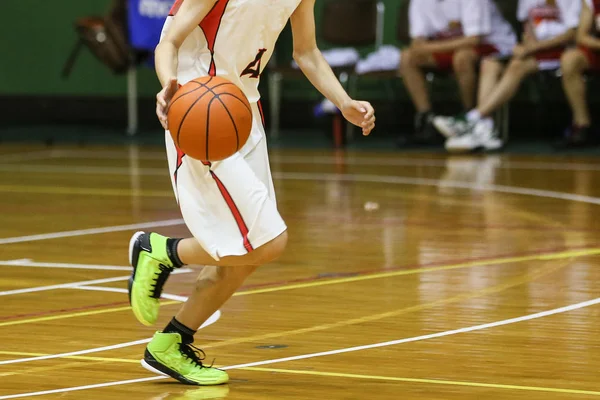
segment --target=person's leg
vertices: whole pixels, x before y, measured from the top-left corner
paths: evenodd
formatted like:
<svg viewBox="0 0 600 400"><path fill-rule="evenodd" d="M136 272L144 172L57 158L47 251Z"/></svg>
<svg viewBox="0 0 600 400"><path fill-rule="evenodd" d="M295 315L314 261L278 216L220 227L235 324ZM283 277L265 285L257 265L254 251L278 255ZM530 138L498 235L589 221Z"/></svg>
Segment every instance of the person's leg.
<svg viewBox="0 0 600 400"><path fill-rule="evenodd" d="M574 125L581 127L588 127L592 124L588 105L586 99L586 85L584 79L584 72L591 67L588 59L582 50L577 48L566 51L561 58L561 66L563 75L562 80L565 93L573 113L573 119Z"/></svg>
<svg viewBox="0 0 600 400"><path fill-rule="evenodd" d="M462 102L465 110L469 110L475 107L475 97L477 82L477 75L476 66L479 57L474 48L464 48L455 52L452 59L453 69L459 86Z"/></svg>
<svg viewBox="0 0 600 400"><path fill-rule="evenodd" d="M204 385L220 384L229 380L226 372L202 365L202 354L192 346L196 330L229 299L257 267L274 260L283 253L287 242L287 229L276 207L268 165L264 139L256 145L259 151L253 150L244 157L239 152L227 159L209 166L195 160L179 156L170 138L167 134L167 150L173 184L184 220L194 237L185 239L166 238L155 233L138 233L131 239L130 256L134 270L130 284L130 296L132 308L137 318L146 325L154 324L158 316L159 300L164 285L171 271L186 264L208 265L200 274L193 292L177 314L162 331L157 333L147 347L142 365L152 371L167 374L184 383ZM254 164L257 158L263 161L259 169Z"/></svg>
<svg viewBox="0 0 600 400"><path fill-rule="evenodd" d="M478 93L478 105L484 103L497 85L500 80L504 67L503 63L492 56L491 57L487 57L482 60L480 68L480 73Z"/></svg>
<svg viewBox="0 0 600 400"><path fill-rule="evenodd" d="M484 101L478 105L477 110L482 117L488 117L502 105L510 100L516 93L521 83L526 76L538 71L538 67L537 60L532 57L523 60L517 59L513 59L508 66L504 74L494 89Z"/></svg>
<svg viewBox="0 0 600 400"><path fill-rule="evenodd" d="M425 75L421 68L426 67L436 67L436 63L434 58L431 54L415 52L409 48L402 53L400 69L400 74L418 113L426 113L431 111L431 105L427 89Z"/></svg>

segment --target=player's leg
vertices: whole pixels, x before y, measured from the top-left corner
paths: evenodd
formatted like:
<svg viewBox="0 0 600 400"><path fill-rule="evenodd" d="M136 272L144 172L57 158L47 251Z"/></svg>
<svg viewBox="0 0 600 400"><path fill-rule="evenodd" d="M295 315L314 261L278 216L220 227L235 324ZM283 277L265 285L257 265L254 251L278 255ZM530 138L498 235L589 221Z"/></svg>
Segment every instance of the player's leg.
<svg viewBox="0 0 600 400"><path fill-rule="evenodd" d="M424 67L437 67L437 63L432 54L429 53L417 52L409 48L402 53L400 69L400 74L402 77L406 88L418 113L427 113L432 109L427 89L425 75L422 69Z"/></svg>
<svg viewBox="0 0 600 400"><path fill-rule="evenodd" d="M562 76L562 80L565 93L573 113L573 121L575 126L588 127L592 124L588 105L586 99L586 85L584 79L584 72L590 68L590 64L583 50L578 48L568 50L564 53L561 59Z"/></svg>
<svg viewBox="0 0 600 400"><path fill-rule="evenodd" d="M410 49L403 51L400 68L400 75L402 76L404 84L412 100L417 112L415 116L414 129L415 138L418 140L429 141L433 133L433 129L430 129L431 123L434 116L427 88L425 75L423 68L451 69L451 54L437 55L416 51Z"/></svg>
<svg viewBox="0 0 600 400"><path fill-rule="evenodd" d="M524 59L512 59L500 81L484 102L482 102L476 109L482 117L488 117L492 115L494 111L507 102L515 95L525 77L538 71L538 63L536 59L531 57Z"/></svg>
<svg viewBox="0 0 600 400"><path fill-rule="evenodd" d="M524 60L513 59L510 63L500 81L493 90L489 97L473 111L469 113L467 118L468 122L467 127L464 132L459 132L457 136L450 138L446 143L446 149L452 152L461 152L470 151L481 148L488 150L497 150L503 146L491 116L494 111L513 97L524 78L531 73L538 71L538 61L531 57Z"/></svg>
<svg viewBox="0 0 600 400"><path fill-rule="evenodd" d="M287 242L287 232L285 231L273 240L249 253L245 256L237 256L221 257L217 263L212 259L213 264L223 265L205 267L198 278L194 291L177 315L176 320L196 331L209 317L221 307L256 269L260 265L270 262L281 255ZM245 155L244 159L258 180L263 183L267 190L270 204L275 204L275 194L269 164L266 140L261 140L249 153ZM204 251L196 239L189 239L181 242L178 248L178 255L183 260L188 260L187 264L198 264L196 255L204 256ZM253 256L248 265L227 266L231 263L246 259ZM271 234L266 230L253 236L276 235L282 228L278 228ZM261 131L260 125L254 128ZM250 233L250 240L255 240ZM274 216L269 218L277 220ZM185 248L189 244L191 248ZM268 217L263 215L263 219Z"/></svg>
<svg viewBox="0 0 600 400"><path fill-rule="evenodd" d="M463 48L455 52L453 56L452 63L453 70L455 74L460 91L461 99L465 110L471 110L475 105L475 98L477 79L476 67L479 57L474 48Z"/></svg>
<svg viewBox="0 0 600 400"><path fill-rule="evenodd" d="M478 104L483 104L487 99L499 82L504 70L504 64L495 57L491 55L490 57L486 57L482 60L480 68L480 73L478 93Z"/></svg>
<svg viewBox="0 0 600 400"><path fill-rule="evenodd" d="M454 116L436 116L433 121L434 127L447 138L455 137L467 131L471 128L473 117L477 117L478 113L474 107L466 114L462 113ZM478 104L485 100L493 90L497 84L502 73L504 67L494 56L484 58L481 63L480 69L479 88L478 98L479 100Z"/></svg>

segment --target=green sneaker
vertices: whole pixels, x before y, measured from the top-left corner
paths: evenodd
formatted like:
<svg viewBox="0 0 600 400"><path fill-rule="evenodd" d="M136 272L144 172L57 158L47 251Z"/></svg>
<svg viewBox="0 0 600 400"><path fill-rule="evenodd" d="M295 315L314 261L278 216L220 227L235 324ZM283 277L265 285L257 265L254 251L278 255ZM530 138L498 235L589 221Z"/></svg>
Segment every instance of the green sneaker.
<svg viewBox="0 0 600 400"><path fill-rule="evenodd" d="M152 372L163 375L167 375L185 384L196 385L216 385L227 383L229 379L228 374L224 371L216 368L204 366L202 362L204 354L201 350L189 344L182 343L181 336L177 333L167 333L157 332L147 347L145 353L144 358L141 362L143 367Z"/></svg>
<svg viewBox="0 0 600 400"><path fill-rule="evenodd" d="M165 283L174 267L167 254L166 237L153 233L137 232L130 240L129 252L130 262L133 268L133 272L128 284L129 300L134 314L141 323L148 326L153 325L158 317L160 305L159 299Z"/></svg>

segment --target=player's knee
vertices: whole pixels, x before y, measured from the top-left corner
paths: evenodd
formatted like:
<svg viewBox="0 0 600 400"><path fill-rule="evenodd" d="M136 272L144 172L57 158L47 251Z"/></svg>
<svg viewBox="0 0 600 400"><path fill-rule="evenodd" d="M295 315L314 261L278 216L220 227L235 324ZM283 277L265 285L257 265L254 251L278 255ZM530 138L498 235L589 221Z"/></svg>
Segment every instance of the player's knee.
<svg viewBox="0 0 600 400"><path fill-rule="evenodd" d="M472 49L464 49L466 50L457 51L454 55L452 60L454 72L457 74L468 73L474 71L475 67L476 59L476 55Z"/></svg>
<svg viewBox="0 0 600 400"><path fill-rule="evenodd" d="M287 245L288 237L287 231L284 231L281 235L262 246L258 249L254 251L254 265L261 265L269 263L274 261L280 257L284 252Z"/></svg>
<svg viewBox="0 0 600 400"><path fill-rule="evenodd" d="M580 74L583 72L583 68L582 55L580 50L576 49L572 49L564 52L561 58L561 66L562 72L564 76L570 76Z"/></svg>
<svg viewBox="0 0 600 400"><path fill-rule="evenodd" d="M414 52L409 48L403 51L400 66L400 72L403 73L408 69L414 68L418 67L418 62Z"/></svg>
<svg viewBox="0 0 600 400"><path fill-rule="evenodd" d="M491 57L487 57L482 60L480 68L481 75L495 75L499 74L502 68L502 65L495 59Z"/></svg>

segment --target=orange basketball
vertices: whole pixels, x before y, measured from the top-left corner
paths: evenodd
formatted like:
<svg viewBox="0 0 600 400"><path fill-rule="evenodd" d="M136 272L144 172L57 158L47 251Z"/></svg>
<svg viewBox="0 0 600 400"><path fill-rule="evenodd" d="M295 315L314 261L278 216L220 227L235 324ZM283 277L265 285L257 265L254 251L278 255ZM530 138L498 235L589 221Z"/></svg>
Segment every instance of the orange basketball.
<svg viewBox="0 0 600 400"><path fill-rule="evenodd" d="M251 132L253 116L249 102L243 92L235 84L223 78L210 76L195 79L182 86L176 93L169 106L168 113L168 125L170 133L177 147L190 157L204 161L218 161L229 157L239 150L246 142Z"/></svg>

